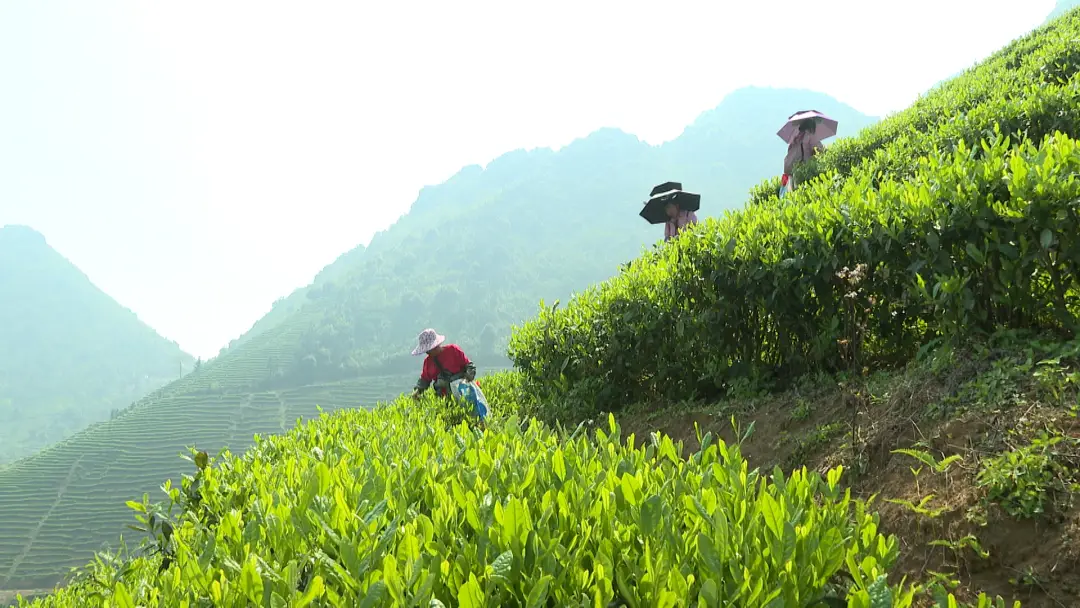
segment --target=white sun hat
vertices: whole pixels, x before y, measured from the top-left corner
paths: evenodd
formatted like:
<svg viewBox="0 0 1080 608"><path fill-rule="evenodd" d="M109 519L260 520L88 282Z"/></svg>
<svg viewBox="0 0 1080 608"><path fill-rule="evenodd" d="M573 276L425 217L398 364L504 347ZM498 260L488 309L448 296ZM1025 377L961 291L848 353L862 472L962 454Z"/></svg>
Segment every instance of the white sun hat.
<svg viewBox="0 0 1080 608"><path fill-rule="evenodd" d="M418 346L411 352L414 357L425 353L442 344L445 340L445 336L439 334L433 329L429 328L422 331L418 336Z"/></svg>

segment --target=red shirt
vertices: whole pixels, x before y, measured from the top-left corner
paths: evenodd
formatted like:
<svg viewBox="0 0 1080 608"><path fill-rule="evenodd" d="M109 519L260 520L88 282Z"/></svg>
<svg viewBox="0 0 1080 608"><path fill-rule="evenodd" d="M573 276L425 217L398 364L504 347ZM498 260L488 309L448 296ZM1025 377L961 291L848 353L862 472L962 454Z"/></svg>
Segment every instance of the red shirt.
<svg viewBox="0 0 1080 608"><path fill-rule="evenodd" d="M445 344L437 356L439 362L446 371L451 374L456 374L464 372L470 361L463 351L456 344ZM421 375L421 381L433 382L437 379L440 369L436 366L433 355L427 355L423 363Z"/></svg>

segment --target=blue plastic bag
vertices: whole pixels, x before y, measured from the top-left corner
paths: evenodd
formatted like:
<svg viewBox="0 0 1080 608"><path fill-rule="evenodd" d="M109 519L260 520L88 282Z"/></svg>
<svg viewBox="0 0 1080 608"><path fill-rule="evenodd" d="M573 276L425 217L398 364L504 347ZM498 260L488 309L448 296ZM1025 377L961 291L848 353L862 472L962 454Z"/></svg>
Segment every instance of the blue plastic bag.
<svg viewBox="0 0 1080 608"><path fill-rule="evenodd" d="M463 380L459 380L454 382L453 390L460 399L473 408L473 413L482 420L486 419L489 410L486 398L481 389L477 384Z"/></svg>

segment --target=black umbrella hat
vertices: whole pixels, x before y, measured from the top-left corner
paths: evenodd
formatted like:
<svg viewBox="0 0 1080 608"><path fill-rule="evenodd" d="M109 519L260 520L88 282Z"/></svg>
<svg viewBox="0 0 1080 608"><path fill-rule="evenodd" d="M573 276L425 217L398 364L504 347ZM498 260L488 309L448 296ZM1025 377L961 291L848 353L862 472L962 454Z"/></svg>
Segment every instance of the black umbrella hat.
<svg viewBox="0 0 1080 608"><path fill-rule="evenodd" d="M650 194L650 199L645 204L639 215L651 224L661 224L669 221L664 208L668 203L673 202L678 205L680 211L695 212L700 209L700 195L682 190L682 184L678 182L665 182L654 187Z"/></svg>

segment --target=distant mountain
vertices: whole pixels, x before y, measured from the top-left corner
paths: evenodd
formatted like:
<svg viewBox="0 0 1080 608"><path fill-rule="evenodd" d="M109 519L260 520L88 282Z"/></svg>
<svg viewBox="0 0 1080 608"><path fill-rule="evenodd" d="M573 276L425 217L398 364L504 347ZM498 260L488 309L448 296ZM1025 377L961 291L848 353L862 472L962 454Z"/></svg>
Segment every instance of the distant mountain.
<svg viewBox="0 0 1080 608"><path fill-rule="evenodd" d="M296 289L288 296L280 298L273 303L270 311L262 317L246 332L223 348L219 356L247 342L253 337L278 325L294 312L298 311L312 299L320 297L325 290L333 290L335 286L334 281L345 276L353 265L358 263L366 248L361 245L341 255L332 263L324 268L317 274L312 283Z"/></svg>
<svg viewBox="0 0 1080 608"><path fill-rule="evenodd" d="M289 360L275 359L273 387L349 378L365 373L397 373L413 369L417 362L408 355L411 340L422 327L435 326L471 351L500 364L511 326L533 314L540 298L550 302L611 276L622 263L662 237L662 226L648 226L637 214L652 185L673 179L703 196L702 218L742 206L749 188L780 172L787 145L774 134L790 114L803 109L819 109L840 121L840 136L851 135L876 120L824 94L790 89L745 88L728 95L718 107L704 113L675 140L655 147L617 129L602 129L559 149L515 150L495 159L487 167L467 166L441 185L423 188L409 212L387 230L376 235L366 250L351 253L348 267L338 268L324 290L295 292L286 302L289 309L309 316L300 335L291 324L288 338L275 341L277 353L293 352ZM255 325L270 333L287 317L277 314L275 319ZM232 357L259 356L234 347L228 351Z"/></svg>
<svg viewBox="0 0 1080 608"><path fill-rule="evenodd" d="M143 323L135 315L95 287L85 275L48 245L42 235L24 226L0 227L0 422L0 463L11 461L64 438L94 422L108 418L112 410L122 408L156 388L178 378L183 366L191 368L191 357Z"/></svg>
<svg viewBox="0 0 1080 608"><path fill-rule="evenodd" d="M1059 0L1055 7L1049 15L1044 23L1045 24L1063 15L1070 10L1079 6L1080 6L1080 0Z"/></svg>

